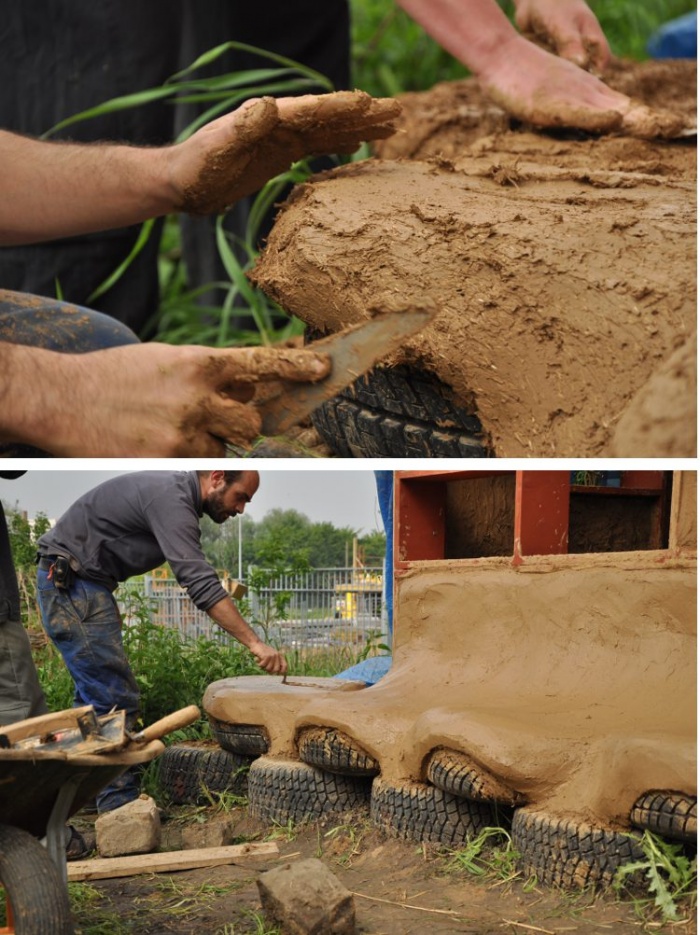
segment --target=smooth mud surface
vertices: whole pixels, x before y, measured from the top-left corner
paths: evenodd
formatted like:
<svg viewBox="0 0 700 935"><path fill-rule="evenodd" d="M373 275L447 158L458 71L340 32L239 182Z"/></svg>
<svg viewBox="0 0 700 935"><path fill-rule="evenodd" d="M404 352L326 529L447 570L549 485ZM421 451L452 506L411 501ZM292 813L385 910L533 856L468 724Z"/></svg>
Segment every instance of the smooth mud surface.
<svg viewBox="0 0 700 935"><path fill-rule="evenodd" d="M458 402L478 413L493 453L500 456L694 456L695 354L684 348L696 328L696 139L642 140L619 135L592 137L576 132L543 133L518 125L484 99L472 79L401 97L404 109L398 133L377 147L381 158L343 167L296 188L280 215L253 276L266 292L317 330L332 332L381 312L422 305L439 310L434 322L389 359L431 371L452 388ZM647 104L677 111L688 124L695 119L695 63L681 61L615 66L609 83Z"/></svg>
<svg viewBox="0 0 700 935"><path fill-rule="evenodd" d="M559 814L576 814L607 825L624 826L631 807L640 794L653 789L673 789L694 794L696 769L695 564L631 551L627 554L532 557L516 571L507 559L417 564L399 580L392 670L373 687L343 692L271 682L270 678L226 679L211 684L204 698L204 708L218 720L264 725L270 736L270 755L296 757L296 736L305 725L339 728L380 762L382 777L389 780L424 779L424 763L431 750L442 747L463 751L532 804Z"/></svg>

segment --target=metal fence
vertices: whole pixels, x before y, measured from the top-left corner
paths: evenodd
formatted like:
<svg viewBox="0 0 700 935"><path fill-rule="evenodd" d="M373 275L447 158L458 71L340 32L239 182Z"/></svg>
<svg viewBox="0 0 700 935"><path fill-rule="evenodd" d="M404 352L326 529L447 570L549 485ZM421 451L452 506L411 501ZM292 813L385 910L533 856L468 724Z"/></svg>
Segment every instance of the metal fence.
<svg viewBox="0 0 700 935"><path fill-rule="evenodd" d="M261 636L287 649L339 646L360 647L369 639L377 638L386 642L387 626L383 595L383 575L381 567L363 568L347 568L316 569L302 574L283 576L270 582L269 587L248 595L249 612L247 618ZM116 595L127 625L133 621L133 603L128 600L128 590L135 590L150 604L151 618L156 623L178 630L185 638L204 637L228 640L227 636L204 612L199 611L175 579L154 574L131 580L119 588ZM277 619L275 607L280 598L285 606L285 619Z"/></svg>

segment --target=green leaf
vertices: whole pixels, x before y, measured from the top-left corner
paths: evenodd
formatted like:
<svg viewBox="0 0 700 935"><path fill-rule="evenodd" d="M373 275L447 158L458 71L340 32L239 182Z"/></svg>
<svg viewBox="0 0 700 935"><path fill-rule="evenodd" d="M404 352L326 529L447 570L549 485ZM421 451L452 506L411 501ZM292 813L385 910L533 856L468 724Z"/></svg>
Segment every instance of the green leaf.
<svg viewBox="0 0 700 935"><path fill-rule="evenodd" d="M105 293L118 281L141 251L144 247L148 240L156 219L149 219L142 226L138 237L128 256L126 258L109 277L94 290L88 298L88 304Z"/></svg>
<svg viewBox="0 0 700 935"><path fill-rule="evenodd" d="M159 87L111 99L95 107L84 110L63 120L56 124L42 135L41 139L47 139L63 128L92 118L140 106L158 100L173 96L176 90L171 87Z"/></svg>
<svg viewBox="0 0 700 935"><path fill-rule="evenodd" d="M309 78L313 79L315 83L329 91L333 91L334 87L331 81L322 74L285 56L243 43L233 41L229 41L204 53L186 68L167 79L167 84L177 81L183 76L192 72L213 62L228 50L235 50L247 52L279 63L304 75Z"/></svg>

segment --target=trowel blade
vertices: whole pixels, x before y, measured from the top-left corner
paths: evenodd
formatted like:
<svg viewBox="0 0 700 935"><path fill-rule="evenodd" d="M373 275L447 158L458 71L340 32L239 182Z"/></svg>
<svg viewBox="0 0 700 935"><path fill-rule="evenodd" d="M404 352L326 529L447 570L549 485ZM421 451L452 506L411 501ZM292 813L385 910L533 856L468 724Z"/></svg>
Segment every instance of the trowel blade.
<svg viewBox="0 0 700 935"><path fill-rule="evenodd" d="M344 388L401 345L406 339L419 331L432 321L436 311L420 308L385 314L308 345L307 349L330 355L331 361L331 373L319 383L296 383L289 381L280 381L264 389L265 397L255 403L262 416L262 435L269 436L282 434Z"/></svg>

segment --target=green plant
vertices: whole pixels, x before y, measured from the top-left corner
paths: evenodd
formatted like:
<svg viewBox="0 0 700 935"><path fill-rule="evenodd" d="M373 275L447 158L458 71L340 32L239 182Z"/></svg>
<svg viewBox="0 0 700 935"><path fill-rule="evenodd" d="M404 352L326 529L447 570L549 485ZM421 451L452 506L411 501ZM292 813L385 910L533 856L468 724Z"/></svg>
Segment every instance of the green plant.
<svg viewBox="0 0 700 935"><path fill-rule="evenodd" d="M273 820L272 828L265 839L271 841L282 839L288 842L295 839L297 832L297 826L293 819L289 818L285 825Z"/></svg>
<svg viewBox="0 0 700 935"><path fill-rule="evenodd" d="M253 627L261 631L266 642L270 641L270 630L273 625L288 618L292 593L285 591L274 591L270 589L272 582L283 576L299 574L308 571L310 566L306 552L291 553L279 540L272 538L262 544L257 553L259 564L250 568L246 581L252 598L240 602L240 610Z"/></svg>
<svg viewBox="0 0 700 935"><path fill-rule="evenodd" d="M520 875L516 865L520 855L513 845L511 835L502 827L487 827L472 839L468 840L463 848L451 851L446 866L447 871L465 871L478 877L495 877L504 882L509 882Z"/></svg>
<svg viewBox="0 0 700 935"><path fill-rule="evenodd" d="M185 639L177 631L152 622L156 599L147 598L134 586L122 592L124 603L124 618L129 622L124 628L124 647L141 692L141 717L144 724L149 724L174 711L193 703L199 703L208 685L213 681L229 676L255 673L259 670L250 652L234 640L220 641L204 637ZM205 735L209 728L201 721L184 731L171 734L169 740L195 738Z"/></svg>
<svg viewBox="0 0 700 935"><path fill-rule="evenodd" d="M51 642L47 641L33 649L33 656L49 711L58 711L67 709L73 705L74 689L73 681L59 653Z"/></svg>
<svg viewBox="0 0 700 935"><path fill-rule="evenodd" d="M133 926L128 919L124 919L121 913L113 908L108 898L90 883L80 883L70 882L68 888L72 914L76 923L76 931L84 935L125 935L134 931Z"/></svg>
<svg viewBox="0 0 700 935"><path fill-rule="evenodd" d="M354 823L335 826L324 834L324 838L336 841L342 845L346 845L345 850L334 859L342 866L350 866L353 858L360 853L363 839L368 830L368 826L359 820ZM320 845L318 857L322 856Z"/></svg>
<svg viewBox="0 0 700 935"><path fill-rule="evenodd" d="M644 853L644 859L630 862L618 868L613 885L618 892L624 889L626 883L631 878L642 876L648 880L648 892L653 896L653 907L659 911L664 921L678 921L679 906L694 911L697 894L697 857L689 858L686 854L682 845L670 843L647 830L638 842ZM648 901L638 901L640 908L644 909Z"/></svg>
<svg viewBox="0 0 700 935"><path fill-rule="evenodd" d="M16 572L20 594L22 619L26 626L41 625L36 600L36 567L35 560L39 539L50 527L48 518L42 513L38 513L32 522L23 511L3 504L7 523L11 551Z"/></svg>

